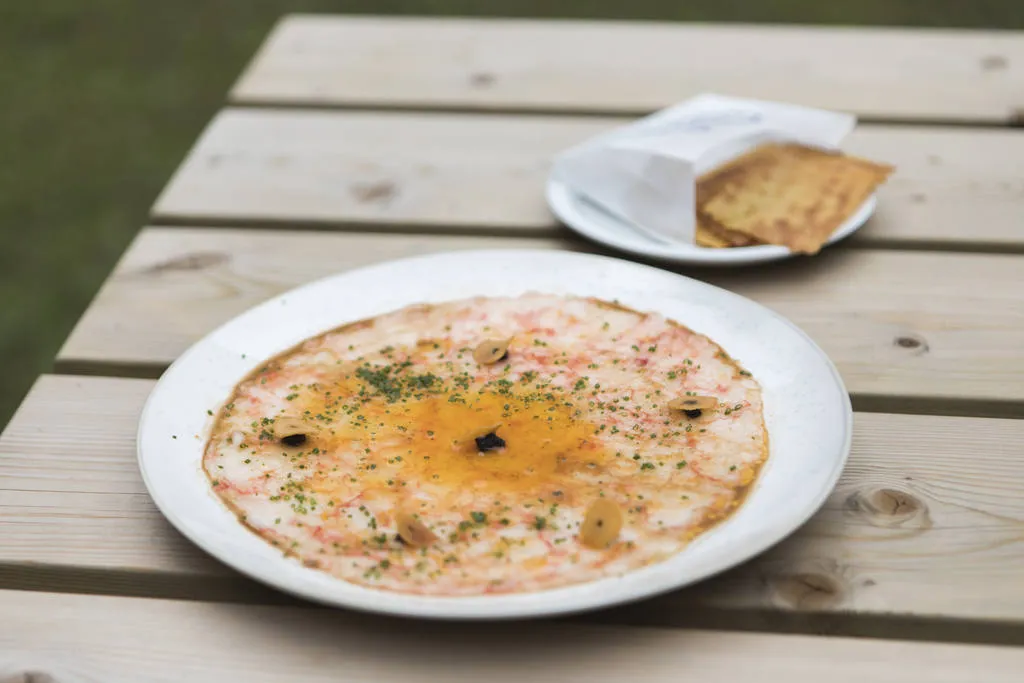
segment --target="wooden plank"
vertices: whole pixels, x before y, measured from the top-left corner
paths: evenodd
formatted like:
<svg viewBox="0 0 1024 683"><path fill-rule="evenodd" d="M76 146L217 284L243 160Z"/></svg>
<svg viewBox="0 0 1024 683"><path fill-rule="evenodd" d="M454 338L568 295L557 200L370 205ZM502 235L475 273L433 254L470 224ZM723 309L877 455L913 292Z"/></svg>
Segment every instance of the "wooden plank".
<svg viewBox="0 0 1024 683"><path fill-rule="evenodd" d="M281 111L227 109L216 116L156 202L153 212L161 222L271 223L292 227L297 223L339 228L372 226L380 230L526 234L552 234L561 229L544 202L544 187L551 158L563 149L624 122L618 119L357 112ZM849 241L862 245L1024 250L1024 234L1018 221L1024 202L1019 160L1024 157L1024 137L1013 130L864 125L853 132L846 146L849 152L896 164L898 171L879 191L880 205L872 220Z"/></svg>
<svg viewBox="0 0 1024 683"><path fill-rule="evenodd" d="M1019 292L1024 290L1024 257L839 249L814 257L757 269L682 271L754 299L782 313L804 329L833 357L859 407L872 410L946 412L992 415L1024 414L1024 309L1019 304ZM447 250L508 247L592 249L590 243L556 238L548 239L149 228L133 244L61 350L58 364L65 371L155 375L202 335L259 302L302 283L359 266L394 258Z"/></svg>
<svg viewBox="0 0 1024 683"><path fill-rule="evenodd" d="M268 594L249 582L236 580L220 563L195 550L194 546L170 527L152 503L141 480L134 455L134 436L142 406L154 383L145 381L63 378L42 377L0 438L0 529L9 550L0 555L0 585L65 591L88 590L116 593L136 591L170 596L239 599Z"/></svg>
<svg viewBox="0 0 1024 683"><path fill-rule="evenodd" d="M1021 445L1024 441L1024 421L857 413L851 461L835 491L815 518L788 540L752 562L713 581L596 618L642 624L688 625L938 638L1024 643L1024 589L1018 573L1024 557ZM151 380L44 376L35 386L0 441L0 587L264 601L278 595L258 589L183 540L155 511L135 467L135 424Z"/></svg>
<svg viewBox="0 0 1024 683"><path fill-rule="evenodd" d="M947 683L981 680L991 683L1018 681L1024 662L1024 650L1015 648L624 627L586 626L561 622L487 624L486 628L455 622L391 621L334 610L247 606L108 597L0 591L0 621L18 626L0 631L0 673L12 676L4 681L49 681L63 683L187 680L196 683L244 680L252 683L289 680L345 682L370 681L397 683L446 680L509 683L535 678L540 671L545 680L594 683L615 682L631 677L646 681L700 680L709 683L729 683L755 675L768 683L816 682L826 678L835 683L903 683L911 670L916 681Z"/></svg>
<svg viewBox="0 0 1024 683"><path fill-rule="evenodd" d="M122 258L113 273L58 355L62 368L77 371L117 367L120 375L126 366L162 368L203 335L248 307L296 286L330 274L389 259L451 250L514 246L526 248L574 248L580 243L564 239L521 239L422 235L336 234L313 232L292 232L181 228L145 228Z"/></svg>
<svg viewBox="0 0 1024 683"><path fill-rule="evenodd" d="M1014 111L1024 108L1024 34L1002 31L841 28L624 22L290 16L278 25L234 88L234 101L277 104L421 107L633 114L651 111L702 92L716 92L845 110L866 118L943 121L1010 122Z"/></svg>

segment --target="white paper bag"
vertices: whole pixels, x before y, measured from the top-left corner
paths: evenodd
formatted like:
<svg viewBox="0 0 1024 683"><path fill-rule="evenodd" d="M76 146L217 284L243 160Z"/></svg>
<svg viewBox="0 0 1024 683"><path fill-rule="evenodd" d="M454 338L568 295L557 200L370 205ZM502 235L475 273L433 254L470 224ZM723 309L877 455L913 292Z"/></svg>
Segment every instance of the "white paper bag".
<svg viewBox="0 0 1024 683"><path fill-rule="evenodd" d="M853 115L785 104L705 94L683 102L591 139L557 156L553 162L552 176L578 193L651 237L671 243L693 243L695 236L695 186L698 177L764 142L787 141L834 150L857 123Z"/></svg>

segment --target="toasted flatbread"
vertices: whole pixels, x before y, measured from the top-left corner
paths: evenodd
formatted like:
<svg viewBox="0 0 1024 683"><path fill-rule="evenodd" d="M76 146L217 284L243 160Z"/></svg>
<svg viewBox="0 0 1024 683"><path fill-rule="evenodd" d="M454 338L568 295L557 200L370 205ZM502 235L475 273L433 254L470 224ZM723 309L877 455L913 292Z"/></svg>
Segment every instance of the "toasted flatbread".
<svg viewBox="0 0 1024 683"><path fill-rule="evenodd" d="M700 207L709 200L728 183L730 178L737 173L736 169L749 168L762 155L767 156L767 150L756 148L749 153L737 159L716 168L697 179L696 186L696 203L697 207L696 224L696 242L699 246L707 248L725 248L749 246L761 243L750 235L731 230L701 211Z"/></svg>
<svg viewBox="0 0 1024 683"><path fill-rule="evenodd" d="M710 226L709 221L704 220L698 215L697 219L695 239L697 245L706 248L726 248L734 246L731 241L724 236L718 233L714 228Z"/></svg>
<svg viewBox="0 0 1024 683"><path fill-rule="evenodd" d="M709 248L723 248L751 246L761 243L748 235L726 228L710 217L698 212L697 218L696 239L698 246Z"/></svg>
<svg viewBox="0 0 1024 683"><path fill-rule="evenodd" d="M835 153L792 144L769 144L761 146L727 165L709 177L698 194L698 214L727 230L743 234L758 242L785 246L795 252L810 254L818 252L840 225L849 218L894 169L890 166Z"/></svg>

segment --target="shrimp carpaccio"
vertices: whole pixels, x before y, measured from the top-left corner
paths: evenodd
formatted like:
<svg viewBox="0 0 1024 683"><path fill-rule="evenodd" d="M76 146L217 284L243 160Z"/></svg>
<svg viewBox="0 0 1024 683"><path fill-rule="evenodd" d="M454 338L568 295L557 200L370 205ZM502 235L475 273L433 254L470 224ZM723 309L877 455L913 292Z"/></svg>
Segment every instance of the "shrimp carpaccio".
<svg viewBox="0 0 1024 683"><path fill-rule="evenodd" d="M240 384L218 414L202 462L215 491L247 527L297 561L354 584L407 593L452 596L537 591L618 575L671 557L738 507L769 452L760 389L755 379L714 342L666 318L593 299L529 294L510 298L480 298L411 307L325 333L269 361ZM589 507L601 498L612 502L621 514L621 527L610 541L597 547L580 534ZM667 403L681 397L694 397L711 409L675 411ZM400 535L398 519L417 519L417 539ZM481 355L473 353L484 344L498 345Z"/></svg>

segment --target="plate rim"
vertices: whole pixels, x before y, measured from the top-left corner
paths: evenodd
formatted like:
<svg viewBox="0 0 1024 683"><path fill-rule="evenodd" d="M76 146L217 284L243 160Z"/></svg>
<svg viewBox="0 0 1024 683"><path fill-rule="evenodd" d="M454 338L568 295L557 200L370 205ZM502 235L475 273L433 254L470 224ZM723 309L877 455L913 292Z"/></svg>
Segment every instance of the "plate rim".
<svg viewBox="0 0 1024 683"><path fill-rule="evenodd" d="M289 289L244 310L205 334L169 365L149 394L138 419L136 435L136 459L147 493L165 519L199 549L238 572L283 593L295 595L313 602L359 611L428 619L485 621L555 616L590 611L643 600L700 582L757 557L791 535L817 513L834 489L847 464L852 446L853 412L849 393L834 363L809 335L787 318L762 304L720 287L658 267L611 256L568 251L519 248L505 248L445 251L387 260L332 274ZM399 268L404 264L442 258L481 259L496 255L517 255L524 258L568 258L580 261L611 262L676 278L700 289L713 290L727 297L756 307L800 337L828 372L837 395L843 418L841 445L815 496L789 517L789 523L773 527L773 532L726 561L690 574L686 580L663 585L643 585L611 598L585 598L538 601L535 596L551 596L580 587L614 583L641 572L644 568L567 587L502 595L494 598L483 596L426 596L405 594L365 587L332 576L332 581L366 594L366 599L340 600L325 596L306 585L287 585L272 573L256 568L220 548L185 519L155 483L147 468L144 442L156 400L169 381L224 330L240 324L245 317L258 315L287 299L347 278L358 278L379 269ZM505 602L522 603L499 611L488 610L487 603L497 602L501 597ZM374 604L373 596L398 596L397 604ZM238 533L257 535L234 519ZM209 435L204 434L197 448L204 449ZM215 497L226 513L233 515L220 499ZM293 561L276 550L282 562ZM670 563L670 558L651 566ZM325 576L322 571L302 568ZM343 325L347 320L338 320L335 325Z"/></svg>
<svg viewBox="0 0 1024 683"><path fill-rule="evenodd" d="M552 172L547 178L545 186L545 198L549 208L560 223L576 233L605 247L634 255L668 262L716 267L742 266L773 262L803 256L779 245L761 245L723 249L711 249L688 244L674 245L667 243L660 245L655 240L640 233L636 241L609 239L598 230L590 230L591 221L586 220L576 207L584 196ZM855 212L826 240L825 247L838 243L861 229L876 212L878 200L876 191L858 206ZM607 211L610 220L618 221L626 229L635 230Z"/></svg>

